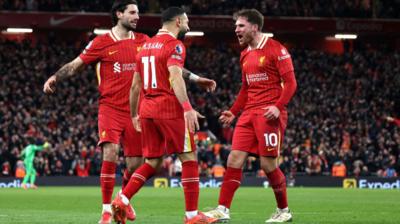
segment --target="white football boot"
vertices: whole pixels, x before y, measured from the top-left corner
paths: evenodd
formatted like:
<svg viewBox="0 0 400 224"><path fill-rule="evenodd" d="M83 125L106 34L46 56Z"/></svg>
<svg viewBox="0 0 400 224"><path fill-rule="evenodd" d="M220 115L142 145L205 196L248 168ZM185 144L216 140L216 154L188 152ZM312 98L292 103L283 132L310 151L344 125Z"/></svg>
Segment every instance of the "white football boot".
<svg viewBox="0 0 400 224"><path fill-rule="evenodd" d="M220 223L227 223L231 220L230 219L229 209L223 206L220 205L214 209L207 212L204 212L204 216L205 215L208 217L214 218L218 220L217 222Z"/></svg>
<svg viewBox="0 0 400 224"><path fill-rule="evenodd" d="M291 222L292 220L292 215L291 211L287 208L285 209L281 209L277 208L275 213L272 214L270 218L265 221L265 223L278 223Z"/></svg>

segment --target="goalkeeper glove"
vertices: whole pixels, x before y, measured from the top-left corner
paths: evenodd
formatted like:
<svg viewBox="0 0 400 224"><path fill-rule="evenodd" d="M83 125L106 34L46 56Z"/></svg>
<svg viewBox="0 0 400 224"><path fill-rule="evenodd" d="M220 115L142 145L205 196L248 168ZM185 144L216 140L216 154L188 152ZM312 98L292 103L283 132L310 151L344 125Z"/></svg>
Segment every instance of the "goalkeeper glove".
<svg viewBox="0 0 400 224"><path fill-rule="evenodd" d="M47 142L45 142L43 146L45 148L49 148L50 146L51 145Z"/></svg>

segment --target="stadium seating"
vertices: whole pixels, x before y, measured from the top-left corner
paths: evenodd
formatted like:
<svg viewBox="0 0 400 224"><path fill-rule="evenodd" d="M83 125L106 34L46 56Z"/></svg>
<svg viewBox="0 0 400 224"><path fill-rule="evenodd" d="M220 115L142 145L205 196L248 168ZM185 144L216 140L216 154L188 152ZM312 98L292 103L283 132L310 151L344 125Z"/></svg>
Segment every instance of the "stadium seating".
<svg viewBox="0 0 400 224"><path fill-rule="evenodd" d="M313 17L341 17L364 18L399 18L400 5L399 1L385 1L371 0L363 1L343 0L339 1L335 0L310 0L306 1L296 0L259 0L255 1L237 0L217 0L209 1L203 0L189 1L185 0L175 1L170 0L156 1L138 0L141 13L158 13L167 7L172 5L181 6L191 14L202 15L232 15L232 13L243 8L258 8L265 16L284 16ZM54 12L65 11L98 12L108 12L111 7L112 1L102 1L98 0L88 1L80 1L76 0L64 1L59 0L51 1L29 0L4 0L0 2L0 10L37 11L50 11Z"/></svg>
<svg viewBox="0 0 400 224"><path fill-rule="evenodd" d="M298 90L289 107L289 122L285 137L284 149L281 161L281 168L288 174L330 175L335 164L343 163L346 167L349 176L368 175L392 175L394 171L400 173L400 128L383 120L386 115L396 115L395 101L400 99L400 92L396 89L400 84L399 76L400 66L400 51L385 52L370 50L358 50L340 55L329 54L319 51L299 49L290 49L294 62L298 84ZM34 44L27 41L17 42L0 39L0 110L0 165L8 162L14 175L21 150L26 145L25 136L45 137L54 146L48 151L40 152L35 160L35 165L40 175L76 175L77 163L84 161L89 168L89 175L99 175L102 154L97 145L97 82L93 69L87 69L77 76L57 86L57 93L50 97L42 93L44 80L62 65L77 56L85 43L76 43L56 42L50 45L39 42ZM208 118L202 122L202 131L210 131L216 135L217 141L205 139L198 141L198 152L202 175L208 176L215 163L225 162L230 150L231 127L223 128L217 120L221 110L226 109L232 104L240 87L241 74L238 62L239 53L223 44L215 48L192 46L188 49L187 67L197 73L215 79L219 86L214 94L202 92L190 83L190 98L197 109ZM256 158L249 158L245 168L246 175L262 175ZM165 174L170 173L174 158L164 165ZM124 164L122 154L118 168L123 170Z"/></svg>

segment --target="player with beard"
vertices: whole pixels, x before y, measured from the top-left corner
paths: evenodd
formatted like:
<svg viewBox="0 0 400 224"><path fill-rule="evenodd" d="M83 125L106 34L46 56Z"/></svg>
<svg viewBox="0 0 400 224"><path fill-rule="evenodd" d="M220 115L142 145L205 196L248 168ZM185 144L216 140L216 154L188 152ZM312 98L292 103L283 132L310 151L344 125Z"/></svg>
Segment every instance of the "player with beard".
<svg viewBox="0 0 400 224"><path fill-rule="evenodd" d="M135 58L137 54L141 49L142 44L150 38L146 35L135 31L139 18L139 12L136 0L121 0L114 2L111 11L111 15L113 26L110 32L104 35L98 36L88 44L84 51L76 58L72 61L66 64L47 80L44 86L44 92L50 94L55 92L55 84L77 74L87 65L95 63L100 95L99 102L98 122L99 140L98 145L103 149L103 160L101 170L100 178L103 208L99 224L107 224L112 222L111 200L115 183L115 175L118 158L120 142L123 148L127 166L123 176L123 182L122 187L124 188L129 180L131 175L143 162L140 133L135 130L131 122L129 103L129 92L132 81L135 68L136 67ZM215 81L199 77L186 70L186 75L202 87L212 92L215 88ZM132 206L128 206L127 215L129 220L135 220L135 214Z"/></svg>
<svg viewBox="0 0 400 224"><path fill-rule="evenodd" d="M183 187L185 202L185 212L184 224L200 224L212 223L216 219L208 218L198 211L199 185L199 176L193 137L194 133L198 128L198 113L192 108L188 98L184 81L182 77L182 69L185 61L186 53L185 47L182 42L189 28L188 24L189 20L183 9L176 7L172 7L165 10L162 14L162 27L155 36L145 43L136 58L136 70L132 84L130 96L131 116L135 129L142 132L143 155L146 159L144 164L135 171L128 184L123 190L112 202L112 206L115 221L125 223L126 219L125 214L129 204L129 200L135 195L148 179L152 177L161 166L164 154L176 154L182 163L182 171L181 180ZM138 104L140 92L144 93L140 105L140 114L138 111Z"/></svg>

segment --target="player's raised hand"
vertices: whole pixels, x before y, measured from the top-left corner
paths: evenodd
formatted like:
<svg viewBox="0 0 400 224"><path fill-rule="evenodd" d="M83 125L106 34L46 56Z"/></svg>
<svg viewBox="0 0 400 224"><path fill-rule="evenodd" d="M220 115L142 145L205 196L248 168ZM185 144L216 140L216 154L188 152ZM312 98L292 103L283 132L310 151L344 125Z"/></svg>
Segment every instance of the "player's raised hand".
<svg viewBox="0 0 400 224"><path fill-rule="evenodd" d="M276 106L270 105L272 106L268 106L264 108L263 108L266 112L264 113L264 117L268 119L269 120L277 119L280 115L280 111Z"/></svg>
<svg viewBox="0 0 400 224"><path fill-rule="evenodd" d="M132 118L132 122L134 127L137 132L141 132L141 128L139 116L136 116Z"/></svg>
<svg viewBox="0 0 400 224"><path fill-rule="evenodd" d="M55 92L56 76L54 75L50 77L45 83L43 89L44 93L49 94L51 94Z"/></svg>
<svg viewBox="0 0 400 224"><path fill-rule="evenodd" d="M198 112L192 109L193 110L191 110L184 112L185 124L186 128L188 128L191 133L193 133L197 130L199 130L198 115L198 114L201 115Z"/></svg>
<svg viewBox="0 0 400 224"><path fill-rule="evenodd" d="M207 91L208 92L214 92L216 88L216 82L214 80L206 78L200 77L196 80L196 84Z"/></svg>
<svg viewBox="0 0 400 224"><path fill-rule="evenodd" d="M219 118L220 121L225 125L230 125L235 118L235 116L231 111L227 110L222 112L220 117Z"/></svg>

